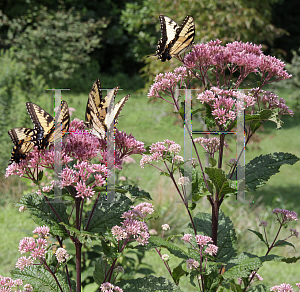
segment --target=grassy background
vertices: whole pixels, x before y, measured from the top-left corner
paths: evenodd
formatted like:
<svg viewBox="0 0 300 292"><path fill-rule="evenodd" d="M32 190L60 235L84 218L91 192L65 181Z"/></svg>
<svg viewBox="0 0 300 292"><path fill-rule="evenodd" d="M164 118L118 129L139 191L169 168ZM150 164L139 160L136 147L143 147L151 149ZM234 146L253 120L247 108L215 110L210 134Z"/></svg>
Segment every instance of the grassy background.
<svg viewBox="0 0 300 292"><path fill-rule="evenodd" d="M241 203L224 203L221 208L231 219L234 223L238 239L239 252L244 251L263 255L266 251L261 242L248 229L259 230L258 223L263 220L269 222L270 241L277 231L275 216L270 213L273 208L284 208L300 213L300 198L299 194L300 186L299 176L300 172L300 162L292 166L284 166L280 168L280 172L271 178L266 185L255 192L246 194L246 200L254 200L255 204ZM143 141L146 145L166 139L172 140L178 143L183 147L183 129L180 121L169 104L159 101L149 103L145 94L139 94L133 93L125 106L119 119L118 129L134 135L137 140ZM138 186L151 194L156 211L153 217L160 216L156 221L151 221L149 228L155 228L159 233L161 224L168 223L172 229L165 235L177 234L186 228L188 221L185 211L174 188L167 177L160 175L159 171L149 165L142 170L139 165L140 156L134 155L136 163L125 165L120 175L139 181ZM8 270L13 268L18 256L18 244L20 239L25 236L30 236L32 231L35 227L25 213L20 214L13 206L12 202L17 200L26 189L20 178L9 178L1 181L1 212L0 219L1 229L0 244L1 248L0 255L0 275L9 276ZM246 150L246 163L258 155L276 152L290 152L300 157L300 139L299 134L300 113L296 111L294 117L283 116L284 124L282 130L276 130L275 124L270 122L265 123L262 131L259 131L253 142L249 144ZM299 271L300 264L268 263L259 270L259 274L264 278L264 283L270 285L277 285L284 282L293 284L300 281ZM87 100L87 94L75 95L70 92L63 92L63 99L67 101L69 106L76 109L72 117L83 119ZM170 279L162 263L159 263L158 255L152 252L148 252L144 261L153 265L157 276L164 276ZM293 237L290 241L295 245L296 249L286 247L275 250L279 255L290 256L300 256L299 247L299 240ZM210 213L210 207L206 199L202 199L194 211L194 215L200 211ZM235 157L235 146L231 146L225 153L224 161ZM39 104L50 112L52 101L47 94L47 98L43 99L45 104ZM187 279L183 279L181 286L184 291L192 291ZM286 98L288 106L293 106L293 101L288 99L288 93L282 92L280 96ZM175 267L180 261L171 256L170 266ZM116 100L131 92L119 91ZM285 229L279 238L284 238L283 234L289 235L288 229ZM288 227L299 229L296 224L292 224ZM203 150L198 147L204 159Z"/></svg>

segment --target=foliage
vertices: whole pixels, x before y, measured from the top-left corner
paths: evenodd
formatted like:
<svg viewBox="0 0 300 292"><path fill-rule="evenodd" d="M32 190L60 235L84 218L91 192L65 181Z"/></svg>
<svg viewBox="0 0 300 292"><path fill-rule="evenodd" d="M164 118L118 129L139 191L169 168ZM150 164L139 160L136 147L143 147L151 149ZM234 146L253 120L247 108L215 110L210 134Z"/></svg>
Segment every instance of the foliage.
<svg viewBox="0 0 300 292"><path fill-rule="evenodd" d="M91 18L85 22L83 19L84 15L71 9L67 11L62 7L56 12L47 9L47 7L37 7L25 15L9 21L8 38L6 42L8 46L13 46L16 50L16 59L25 65L27 74L34 70L45 77L48 84L56 88L70 86L76 86L80 88L80 82L89 79L99 71L98 65L92 61L89 55L92 51L101 46L101 37L103 29L107 26L107 20L103 18L96 21ZM83 72L83 68L89 68L87 72Z"/></svg>
<svg viewBox="0 0 300 292"><path fill-rule="evenodd" d="M167 15L180 24L187 14L194 17L196 29L195 43L202 43L214 39L220 39L224 44L235 41L240 41L258 43L266 42L270 44L275 38L284 33L283 29L273 26L271 17L272 5L279 0L257 1L245 1L241 0L237 1L232 0L220 1L216 0L212 1L208 0L202 1L182 1L178 2L170 1L165 1L158 6L154 0L140 0L133 3L126 3L126 9L122 11L121 21L129 34L135 36L135 40L132 44L132 49L139 60L146 62L142 70L147 83L146 88L150 85L154 76L161 72L173 70L180 63L174 62L163 63L157 62L155 58L145 59L145 55L150 55L155 53L157 43L160 37L160 27L158 19L159 14Z"/></svg>
<svg viewBox="0 0 300 292"><path fill-rule="evenodd" d="M280 85L274 84L273 87L275 89L284 89L288 91L291 91L290 95L291 99L295 100L296 102L296 107L298 108L300 104L300 55L299 57L300 52L300 48L298 49L299 55L296 51L292 51L293 59L292 57L291 63L286 65L287 70L292 74L292 77L281 84Z"/></svg>
<svg viewBox="0 0 300 292"><path fill-rule="evenodd" d="M298 24L300 15L300 5L299 1L289 0L281 0L273 4L272 10L272 22L275 26L283 29L287 32L278 38L275 39L273 43L269 43L269 51L271 54L282 55L282 56L286 62L290 63L293 57L293 51L297 51L299 47L300 39L300 28Z"/></svg>

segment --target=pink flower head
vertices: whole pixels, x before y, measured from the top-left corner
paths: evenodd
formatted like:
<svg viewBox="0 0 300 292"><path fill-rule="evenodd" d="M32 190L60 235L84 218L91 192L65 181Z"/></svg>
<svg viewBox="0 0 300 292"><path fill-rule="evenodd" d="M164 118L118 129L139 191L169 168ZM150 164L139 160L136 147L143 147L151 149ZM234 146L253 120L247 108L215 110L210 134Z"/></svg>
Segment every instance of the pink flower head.
<svg viewBox="0 0 300 292"><path fill-rule="evenodd" d="M260 226L266 227L268 224L268 222L266 221L261 221L259 225Z"/></svg>
<svg viewBox="0 0 300 292"><path fill-rule="evenodd" d="M251 95L246 95L236 90L226 90L220 89L216 87L213 87L209 90L207 90L199 94L197 98L203 104L205 103L211 106L212 112L217 124L223 127L229 123L233 122L237 117L237 112L245 109L246 107L253 106L255 102L255 98Z"/></svg>
<svg viewBox="0 0 300 292"><path fill-rule="evenodd" d="M190 269L196 269L200 266L199 262L193 259L188 259L187 261L186 259L187 268Z"/></svg>
<svg viewBox="0 0 300 292"><path fill-rule="evenodd" d="M174 156L176 157L179 153L181 150L181 146L173 141L167 139L162 142L153 143L150 147L150 151L151 155L143 155L142 160L141 158L140 164L141 168L144 168L145 164L149 164L153 161L162 161L165 156L169 154Z"/></svg>
<svg viewBox="0 0 300 292"><path fill-rule="evenodd" d="M284 284L274 286L270 288L270 291L279 292L293 292L293 289L291 285L290 284L282 283Z"/></svg>
<svg viewBox="0 0 300 292"><path fill-rule="evenodd" d="M289 109L289 108L286 104L284 99L279 97L275 94L270 91L265 91L258 88L253 88L250 92L256 100L256 104L258 105L260 110L263 109L268 109L272 110L274 109L278 109L278 114L281 115L288 115L292 116L294 115L293 111Z"/></svg>
<svg viewBox="0 0 300 292"><path fill-rule="evenodd" d="M261 62L259 68L259 69L263 76L263 84L265 84L280 80L288 79L293 75L289 75L287 71L285 69L284 71L285 63L275 57L262 55L260 56ZM274 77L278 77L274 79L276 80L269 81Z"/></svg>
<svg viewBox="0 0 300 292"><path fill-rule="evenodd" d="M299 232L295 229L290 228L291 235L296 237L297 239L299 236Z"/></svg>
<svg viewBox="0 0 300 292"><path fill-rule="evenodd" d="M15 268L19 268L22 271L24 268L33 264L33 259L30 257L28 257L28 258L24 256L24 257L19 258L15 266L17 267Z"/></svg>
<svg viewBox="0 0 300 292"><path fill-rule="evenodd" d="M184 236L180 239L188 243L190 243L190 242L192 235L190 234L184 234Z"/></svg>
<svg viewBox="0 0 300 292"><path fill-rule="evenodd" d="M170 72L168 72L164 74L161 73L156 76L154 81L156 82L152 85L148 94L148 98L152 97L156 97L161 98L161 93L159 92L174 92L178 83L180 83L180 86L184 81L184 79L188 76L187 71L185 67L179 67L174 70L174 73Z"/></svg>
<svg viewBox="0 0 300 292"><path fill-rule="evenodd" d="M208 138L199 137L194 139L194 142L200 144L211 157L213 157L215 152L216 152L219 150L220 146L220 139L216 137ZM224 143L225 147L229 147L227 143L225 141Z"/></svg>
<svg viewBox="0 0 300 292"><path fill-rule="evenodd" d="M114 291L119 292L123 292L123 290L119 287L112 284L108 282L101 284L100 288L102 292L112 292Z"/></svg>
<svg viewBox="0 0 300 292"><path fill-rule="evenodd" d="M196 235L196 240L197 244L201 246L202 247L206 245L210 242L213 242L212 238L208 236L200 235Z"/></svg>
<svg viewBox="0 0 300 292"><path fill-rule="evenodd" d="M83 121L74 120L70 123L69 134L65 142L64 147L65 152L68 156L72 157L77 160L90 160L98 155L100 150L100 143L98 138L89 132L84 130L85 126Z"/></svg>
<svg viewBox="0 0 300 292"><path fill-rule="evenodd" d="M291 221L298 221L297 217L297 213L296 212L283 209L282 209L277 208L272 210L272 213L277 214L278 219L281 224L283 224L287 223ZM278 216L281 215L280 217Z"/></svg>
<svg viewBox="0 0 300 292"><path fill-rule="evenodd" d="M56 257L59 263L61 263L65 261L65 260L69 258L69 254L67 252L64 248L58 248L55 254Z"/></svg>
<svg viewBox="0 0 300 292"><path fill-rule="evenodd" d="M208 246L205 250L204 252L207 254L208 254L212 256L212 255L216 255L218 251L218 247L213 244L208 244Z"/></svg>
<svg viewBox="0 0 300 292"><path fill-rule="evenodd" d="M25 237L21 240L20 241L19 246L19 250L21 254L25 253L26 252L34 250L35 246L36 248L36 243L34 238L32 237Z"/></svg>
<svg viewBox="0 0 300 292"><path fill-rule="evenodd" d="M45 237L49 235L50 229L48 226L43 226L45 225L41 226L40 226L36 228L33 232L33 233L37 233L40 236L44 238Z"/></svg>
<svg viewBox="0 0 300 292"><path fill-rule="evenodd" d="M136 240L139 244L143 245L147 244L150 236L148 229L148 227L145 222L141 221L145 218L147 214L151 214L153 211L152 204L146 203L141 203L128 212L123 213L122 217L126 219L121 223L122 227L118 226L114 226L112 229L112 233L114 237L115 237L117 241L124 240Z"/></svg>

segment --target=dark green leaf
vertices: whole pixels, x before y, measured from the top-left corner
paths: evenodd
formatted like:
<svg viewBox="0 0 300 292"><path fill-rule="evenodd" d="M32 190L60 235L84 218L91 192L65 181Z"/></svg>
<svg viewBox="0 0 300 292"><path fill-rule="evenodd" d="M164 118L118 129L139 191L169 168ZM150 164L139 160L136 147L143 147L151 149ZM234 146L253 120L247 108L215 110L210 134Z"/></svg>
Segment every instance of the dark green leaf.
<svg viewBox="0 0 300 292"><path fill-rule="evenodd" d="M220 210L219 216L218 229L218 240L217 245L219 249L216 258L216 262L227 263L232 257L236 256L236 236L233 224L228 216L227 218ZM202 213L198 213L194 218L194 222L198 234L203 234L211 237L211 229L212 223L210 214ZM189 224L189 228L192 228L191 224Z"/></svg>
<svg viewBox="0 0 300 292"><path fill-rule="evenodd" d="M176 267L174 268L172 272L172 276L174 280L175 284L179 284L179 281L182 276L187 276L188 274L187 272L183 270L182 265L182 263L181 263Z"/></svg>
<svg viewBox="0 0 300 292"><path fill-rule="evenodd" d="M66 203L58 199L47 199L43 196L38 195L35 193L24 194L20 201L20 204L27 207L35 223L40 226L45 225L49 226L51 234L60 236L64 237L68 236L68 235L65 229L60 223L62 222L67 225L69 224L67 215L66 210L67 208Z"/></svg>
<svg viewBox="0 0 300 292"><path fill-rule="evenodd" d="M246 186L252 191L259 187L263 186L268 181L271 176L279 172L279 169L282 165L287 164L293 165L295 163L300 159L293 154L280 152L276 153L264 155L259 155L261 156L255 158L248 163L245 167L245 174Z"/></svg>
<svg viewBox="0 0 300 292"><path fill-rule="evenodd" d="M162 277L148 276L147 277L134 279L130 280L123 280L117 283L116 285L123 289L124 292L146 292L165 291L170 291L179 292L181 291L179 287L170 281Z"/></svg>
<svg viewBox="0 0 300 292"><path fill-rule="evenodd" d="M266 244L267 248L268 246L268 245L265 241L262 234L259 232L249 229L247 229L257 235L261 241L265 244Z"/></svg>
<svg viewBox="0 0 300 292"><path fill-rule="evenodd" d="M224 194L229 194L233 193L234 194L236 193L236 189L230 187L230 184L226 177L225 173L221 169L215 168L210 168L206 167L205 169L205 173L207 173L210 179L214 185L216 189L216 191L219 197Z"/></svg>

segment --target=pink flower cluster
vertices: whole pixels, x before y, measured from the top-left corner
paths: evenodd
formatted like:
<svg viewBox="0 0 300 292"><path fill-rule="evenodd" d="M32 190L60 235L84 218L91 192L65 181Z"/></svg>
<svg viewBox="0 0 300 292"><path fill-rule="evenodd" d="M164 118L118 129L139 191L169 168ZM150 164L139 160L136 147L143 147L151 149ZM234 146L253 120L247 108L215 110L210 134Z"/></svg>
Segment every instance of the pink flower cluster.
<svg viewBox="0 0 300 292"><path fill-rule="evenodd" d="M277 208L272 210L272 213L276 214L278 219L281 224L283 224L287 223L291 221L298 221L297 217L297 213L296 212L283 209L282 209ZM279 218L279 214L281 215Z"/></svg>
<svg viewBox="0 0 300 292"><path fill-rule="evenodd" d="M290 284L282 283L284 284L274 286L270 288L270 291L279 292L293 292L293 289L291 285ZM297 287L300 288L300 283L296 283Z"/></svg>
<svg viewBox="0 0 300 292"><path fill-rule="evenodd" d="M69 254L66 252L68 251L63 248L58 248L56 252L55 251L55 255L59 263L61 263L68 259L69 258Z"/></svg>
<svg viewBox="0 0 300 292"><path fill-rule="evenodd" d="M23 280L19 279L17 279L15 280L9 277L4 277L0 275L0 291L3 292L9 292L13 290L11 289L15 287L22 286L23 284ZM29 292L34 290L32 289L30 290L25 290ZM20 291L22 290L18 290L16 291ZM25 286L24 287L25 289Z"/></svg>
<svg viewBox="0 0 300 292"><path fill-rule="evenodd" d="M259 107L261 109L278 109L278 114L284 115L288 115L292 116L294 115L293 111L289 109L289 108L286 104L284 99L279 97L275 94L269 91L260 90L259 88L255 88L250 91L250 92L256 99L256 103Z"/></svg>
<svg viewBox="0 0 300 292"><path fill-rule="evenodd" d="M48 226L38 226L33 232L33 233L37 233L40 237L44 238L49 235L50 229Z"/></svg>
<svg viewBox="0 0 300 292"><path fill-rule="evenodd" d="M71 168L67 166L64 168L61 174L61 188L69 186L74 186L77 192L76 197L80 197L89 199L96 193L93 191L93 187L98 186L103 186L106 182L105 178L109 175L106 166L99 164L92 164L86 161L77 161L77 163ZM94 181L88 185L88 180L92 174L94 178Z"/></svg>
<svg viewBox="0 0 300 292"><path fill-rule="evenodd" d="M114 237L115 237L117 241L125 240L126 242L134 240L138 242L140 245L144 245L148 243L148 240L150 236L148 231L148 227L144 221L145 217L153 212L153 208L152 204L148 203L141 203L134 207L130 211L123 213L122 217L126 219L121 223L122 227L116 225L112 229L112 233Z"/></svg>
<svg viewBox="0 0 300 292"><path fill-rule="evenodd" d="M226 79L225 71L228 70L230 78L234 72L239 71L240 75L237 81L236 88L238 88L242 81L251 73L261 73L262 77L261 81L262 85L275 81L287 79L291 77L284 68L285 64L277 58L270 56L265 56L261 50L261 47L251 43L235 42L226 44L226 46L222 46L220 40L216 40L201 44L196 44L193 49L184 59L184 63L189 69L196 70L200 70L199 77L205 83L204 77L207 75L208 70L213 67L212 71L217 78L218 83L220 79L220 75ZM274 76L275 80L271 80Z"/></svg>
<svg viewBox="0 0 300 292"><path fill-rule="evenodd" d="M202 253L202 250L204 246L209 246L205 249L204 253L211 255L216 255L218 251L218 247L213 244L208 244L209 242L213 242L212 238L208 236L201 235L197 235L195 236L196 242L201 248L200 253ZM191 242L192 235L190 234L184 234L184 235L181 239L185 242L191 244L194 249L197 250L196 247L193 246Z"/></svg>
<svg viewBox="0 0 300 292"><path fill-rule="evenodd" d="M186 259L187 268L190 269L198 269L200 265L199 262L193 259L188 259L187 261Z"/></svg>
<svg viewBox="0 0 300 292"><path fill-rule="evenodd" d="M114 291L119 292L123 292L123 290L119 287L112 284L108 282L101 284L100 288L102 292L112 292Z"/></svg>
<svg viewBox="0 0 300 292"><path fill-rule="evenodd" d="M220 139L216 137L210 138L206 138L200 137L194 139L194 142L200 144L211 157L214 157L214 153L219 150L220 144ZM227 148L229 147L227 143L224 140L224 144Z"/></svg>
<svg viewBox="0 0 300 292"><path fill-rule="evenodd" d="M154 80L155 82L151 87L148 94L148 98L152 97L156 97L161 98L160 94L159 93L160 91L167 92L174 92L177 85L179 81L180 83L179 89L182 85L184 83L184 79L188 76L187 70L185 67L181 66L181 67L176 68L172 74L172 72L168 72L164 74L161 73L156 76Z"/></svg>
<svg viewBox="0 0 300 292"><path fill-rule="evenodd" d="M53 181L48 185L37 191L38 195L52 190L55 184L62 188L70 186L74 187L76 191L75 196L90 199L94 194L93 187L98 186L103 186L106 182L106 178L108 175L108 171L106 167L107 159L107 141L98 138L92 134L84 130L85 128L83 121L73 120L70 124L69 133L62 143L61 152L57 151L55 153L53 145L45 150L41 150L35 149L28 154L27 157L18 164L14 163L8 166L5 176L16 175L22 176L37 182L38 176L38 172L46 168L54 170L56 166L61 166L63 170L59 175L61 179L59 183ZM131 134L127 136L126 132L120 132L116 129L115 140L115 149L113 158L115 163L115 167L121 168L122 160L133 154L140 154L144 152L144 143L137 141ZM89 161L99 155L100 164L93 164ZM78 161L70 167L69 162L76 160ZM92 175L94 179L91 183L87 181Z"/></svg>
<svg viewBox="0 0 300 292"><path fill-rule="evenodd" d="M38 258L44 259L45 257L46 249L48 245L46 239L42 238L35 239L32 237L25 237L20 241L19 246L19 250L21 254L25 253L26 252L31 252L31 255L28 257L24 256L24 257L19 258L15 266L21 270L22 270L26 267L33 264L33 261L37 259ZM42 231L42 236L44 236L45 232L46 230L47 232L48 227L44 226L38 230Z"/></svg>
<svg viewBox="0 0 300 292"><path fill-rule="evenodd" d="M69 132L70 132L63 147L65 154L70 157L77 160L90 160L98 155L101 148L100 140L94 135L86 131L85 130L85 125L83 121L77 120L73 120L70 124Z"/></svg>
<svg viewBox="0 0 300 292"><path fill-rule="evenodd" d="M237 116L237 111L241 111L245 109L245 107L253 106L255 103L255 98L251 95L246 95L236 90L226 90L220 89L216 87L213 87L209 90L207 90L199 94L197 98L203 104L205 103L211 106L212 111L212 115L213 115L218 125L223 126L229 121L234 121Z"/></svg>
<svg viewBox="0 0 300 292"><path fill-rule="evenodd" d="M150 153L152 153L152 155L143 155L142 160L141 158L140 164L141 168L144 168L145 164L149 164L153 161L159 162L157 161L163 161L164 156L168 154L173 155L175 159L174 162L177 161L181 161L184 159L178 156L178 154L182 147L178 144L174 142L167 139L163 141L165 142L161 142L153 143L150 147Z"/></svg>

